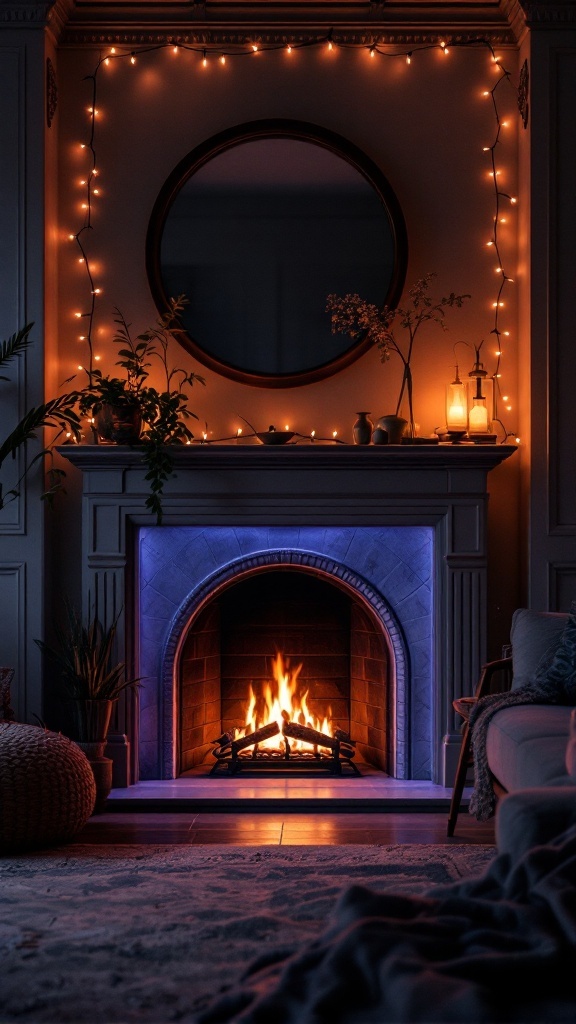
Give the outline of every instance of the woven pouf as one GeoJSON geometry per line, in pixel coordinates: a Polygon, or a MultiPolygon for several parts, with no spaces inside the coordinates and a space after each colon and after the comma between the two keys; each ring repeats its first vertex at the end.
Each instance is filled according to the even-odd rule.
{"type": "Polygon", "coordinates": [[[37,726],[11,722],[0,722],[0,853],[27,850],[60,844],[71,840],[86,823],[94,807],[96,792],[94,777],[87,758],[74,742],[62,735],[37,726]]]}

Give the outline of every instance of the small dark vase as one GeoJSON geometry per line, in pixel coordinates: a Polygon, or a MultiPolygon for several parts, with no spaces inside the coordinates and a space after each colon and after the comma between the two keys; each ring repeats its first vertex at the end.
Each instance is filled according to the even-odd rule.
{"type": "Polygon", "coordinates": [[[357,412],[357,419],[353,426],[353,432],[354,444],[359,445],[368,445],[371,439],[373,424],[369,417],[369,412],[357,412]]]}
{"type": "Polygon", "coordinates": [[[115,404],[103,402],[95,417],[95,424],[100,444],[134,444],[139,441],[142,428],[142,420],[140,408],[136,402],[125,401],[115,404]]]}

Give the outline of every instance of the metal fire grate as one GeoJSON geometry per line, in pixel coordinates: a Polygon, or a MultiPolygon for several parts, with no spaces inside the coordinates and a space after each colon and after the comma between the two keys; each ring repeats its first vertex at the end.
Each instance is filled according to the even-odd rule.
{"type": "Polygon", "coordinates": [[[212,752],[216,760],[210,771],[210,776],[226,774],[231,775],[267,770],[289,774],[303,773],[307,771],[322,771],[338,777],[345,773],[362,776],[353,760],[355,753],[355,743],[344,730],[337,730],[333,737],[303,725],[285,720],[280,727],[276,722],[265,726],[246,736],[235,739],[231,732],[227,732],[214,741],[215,748],[212,752]],[[259,743],[279,735],[284,749],[259,749],[259,743]],[[310,745],[310,750],[292,750],[289,740],[298,740],[310,745]]]}

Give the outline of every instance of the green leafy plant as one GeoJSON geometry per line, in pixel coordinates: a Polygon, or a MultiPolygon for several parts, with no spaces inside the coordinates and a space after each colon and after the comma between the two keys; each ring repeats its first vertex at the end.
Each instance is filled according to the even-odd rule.
{"type": "Polygon", "coordinates": [[[36,639],[35,643],[59,670],[59,680],[67,697],[76,700],[115,700],[124,689],[137,687],[139,679],[125,679],[125,662],[114,662],[113,651],[117,628],[118,616],[109,628],[105,628],[98,617],[92,615],[86,623],[70,602],[66,600],[66,623],[64,627],[56,626],[54,630],[57,646],[52,647],[42,640],[36,639]]]}
{"type": "Polygon", "coordinates": [[[112,340],[119,345],[116,363],[125,373],[124,379],[104,375],[98,370],[90,370],[88,385],[83,391],[80,403],[81,412],[96,414],[105,403],[137,406],[142,419],[143,431],[140,439],[143,460],[147,470],[145,479],[150,483],[150,493],[146,500],[146,506],[160,524],[163,516],[162,499],[164,486],[173,470],[173,459],[169,449],[171,445],[191,441],[194,435],[187,421],[199,418],[189,407],[190,398],[187,389],[195,383],[205,385],[205,379],[196,373],[177,367],[170,367],[168,360],[168,345],[181,327],[179,317],[187,301],[183,295],[169,300],[168,309],[159,318],[154,326],[133,337],[131,326],[117,307],[114,320],[116,330],[112,340]],[[160,390],[147,384],[153,359],[160,361],[164,380],[164,389],[160,390]]]}
{"type": "MultiPolygon", "coordinates": [[[[80,396],[77,390],[50,400],[28,410],[14,428],[0,444],[0,470],[9,456],[15,459],[19,450],[26,449],[27,441],[38,438],[38,432],[45,427],[56,428],[58,432],[51,442],[26,463],[24,469],[14,487],[5,492],[0,479],[0,509],[19,496],[22,481],[37,462],[53,456],[52,450],[64,433],[71,433],[78,442],[81,436],[81,425],[77,410],[77,406],[80,396]]],[[[31,343],[30,333],[34,325],[30,322],[0,344],[0,368],[25,353],[31,343]]],[[[47,477],[48,485],[41,497],[51,503],[56,493],[63,489],[64,471],[51,464],[48,468],[47,477]]],[[[11,378],[0,373],[0,380],[7,381],[11,378]]]]}
{"type": "Polygon", "coordinates": [[[403,374],[396,409],[399,416],[405,394],[408,402],[410,435],[414,437],[413,384],[411,363],[416,336],[424,323],[435,322],[444,330],[448,329],[445,321],[446,309],[461,306],[471,295],[451,293],[435,302],[428,293],[435,274],[430,273],[418,280],[408,293],[411,304],[401,307],[379,307],[366,301],[356,294],[348,294],[342,297],[332,294],[327,297],[326,311],[331,313],[332,333],[345,333],[354,338],[364,334],[377,346],[382,363],[388,362],[392,353],[397,354],[403,365],[403,374]],[[401,342],[395,330],[396,326],[407,332],[406,341],[401,342]]]}

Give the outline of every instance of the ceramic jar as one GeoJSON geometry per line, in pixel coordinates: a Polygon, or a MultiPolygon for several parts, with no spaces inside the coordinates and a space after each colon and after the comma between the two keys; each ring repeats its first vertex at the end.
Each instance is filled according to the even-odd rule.
{"type": "Polygon", "coordinates": [[[376,425],[386,431],[388,436],[388,444],[401,444],[405,429],[408,425],[408,421],[401,417],[396,415],[386,415],[379,418],[376,425]]]}

